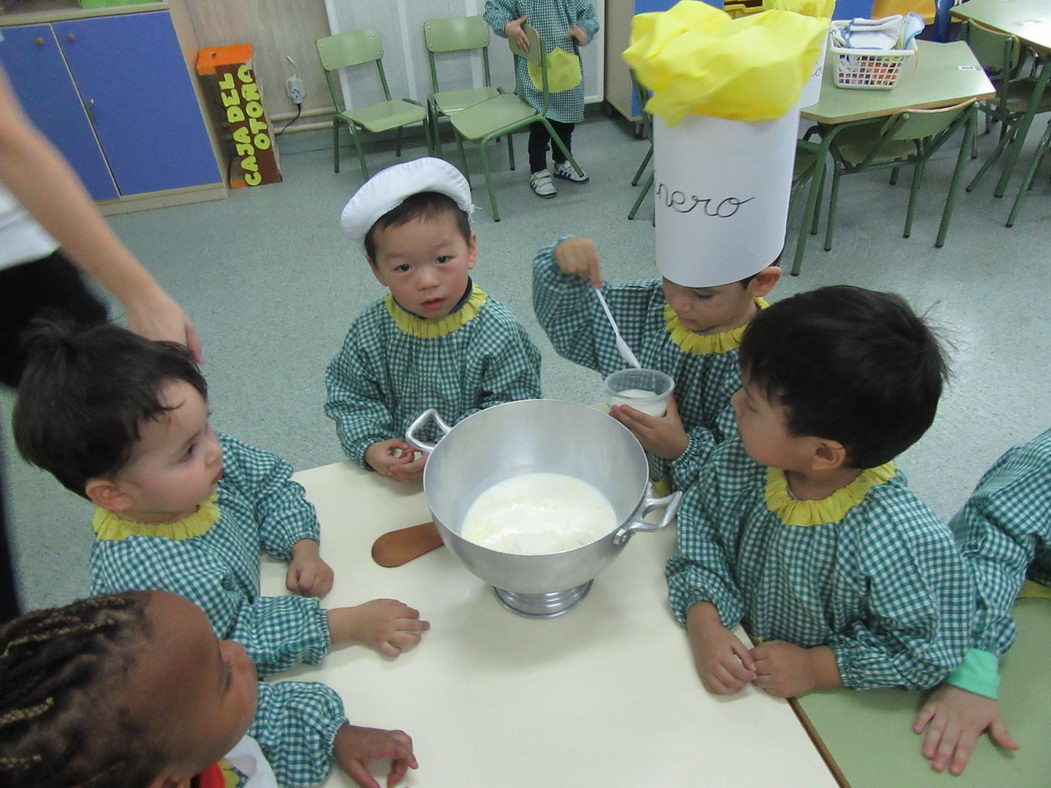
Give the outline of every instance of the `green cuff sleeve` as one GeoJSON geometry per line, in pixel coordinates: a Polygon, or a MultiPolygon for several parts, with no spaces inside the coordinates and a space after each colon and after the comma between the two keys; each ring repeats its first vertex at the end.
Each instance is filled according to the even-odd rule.
{"type": "Polygon", "coordinates": [[[996,700],[1000,681],[998,673],[998,657],[992,653],[976,649],[970,649],[967,654],[962,664],[946,679],[946,683],[976,694],[984,696],[996,700]]]}

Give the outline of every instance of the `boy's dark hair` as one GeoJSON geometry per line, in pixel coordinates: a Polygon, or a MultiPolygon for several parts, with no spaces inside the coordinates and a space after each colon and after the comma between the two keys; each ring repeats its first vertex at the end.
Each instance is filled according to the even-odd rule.
{"type": "Polygon", "coordinates": [[[148,340],[110,322],[78,327],[66,320],[38,321],[24,339],[29,359],[19,385],[13,419],[15,443],[26,461],[52,473],[68,489],[83,496],[87,482],[93,478],[111,478],[129,463],[143,421],[157,418],[169,409],[160,400],[161,389],[167,381],[181,380],[190,383],[206,400],[208,387],[189,350],[177,343],[148,340]]]}
{"type": "Polygon", "coordinates": [[[129,592],[119,595],[86,599],[66,607],[32,612],[0,628],[0,783],[8,788],[61,788],[85,785],[117,788],[146,785],[158,776],[152,771],[164,762],[171,748],[165,732],[151,730],[150,721],[142,709],[133,707],[125,684],[128,672],[152,630],[145,612],[150,600],[147,592],[129,592]]]}
{"type": "Polygon", "coordinates": [[[464,239],[465,243],[470,244],[471,232],[469,217],[450,196],[437,192],[419,192],[408,197],[399,205],[376,220],[364,238],[364,246],[369,260],[374,262],[376,253],[374,232],[393,226],[399,226],[413,220],[420,219],[430,220],[445,215],[453,215],[456,219],[459,231],[464,239]]]}
{"type": "Polygon", "coordinates": [[[785,409],[788,432],[796,436],[816,436],[841,442],[847,451],[846,465],[856,468],[871,468],[891,460],[918,440],[933,422],[943,383],[949,372],[936,336],[901,296],[848,286],[831,286],[789,297],[758,313],[745,332],[739,349],[742,375],[785,409]]]}

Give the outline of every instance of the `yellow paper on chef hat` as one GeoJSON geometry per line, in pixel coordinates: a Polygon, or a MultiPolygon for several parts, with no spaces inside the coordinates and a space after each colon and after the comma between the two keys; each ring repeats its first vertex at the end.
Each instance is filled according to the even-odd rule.
{"type": "Polygon", "coordinates": [[[816,18],[830,19],[834,10],[835,0],[763,0],[763,7],[767,10],[784,10],[816,18]]]}
{"type": "Polygon", "coordinates": [[[812,72],[828,22],[795,13],[773,10],[732,21],[726,13],[697,0],[682,0],[666,12],[642,14],[633,17],[631,43],[622,56],[635,70],[639,81],[653,93],[645,108],[674,126],[690,113],[740,121],[768,121],[781,117],[798,103],[803,86],[812,72]]]}
{"type": "MultiPolygon", "coordinates": [[[[553,93],[561,92],[572,89],[579,85],[582,78],[580,60],[578,56],[570,53],[560,47],[555,47],[547,56],[548,90],[553,93]]],[[[538,91],[543,89],[541,66],[539,62],[535,63],[530,61],[527,66],[530,79],[538,91]]]]}

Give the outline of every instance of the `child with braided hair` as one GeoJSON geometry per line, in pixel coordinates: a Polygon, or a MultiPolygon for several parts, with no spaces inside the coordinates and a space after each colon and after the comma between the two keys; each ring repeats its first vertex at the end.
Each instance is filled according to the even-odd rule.
{"type": "Polygon", "coordinates": [[[310,786],[324,779],[334,758],[360,786],[379,788],[365,766],[370,759],[391,758],[390,786],[417,765],[406,733],[350,726],[338,695],[322,684],[306,682],[260,683],[243,647],[231,641],[217,642],[202,611],[183,598],[163,591],[135,591],[79,601],[65,607],[32,612],[0,628],[0,783],[9,788],[64,788],[83,785],[105,788],[243,785],[249,788],[310,786]],[[338,721],[331,729],[320,721],[334,718],[338,721]]]}
{"type": "Polygon", "coordinates": [[[23,456],[96,505],[92,524],[96,537],[90,561],[92,596],[132,589],[161,589],[182,595],[205,610],[217,637],[241,642],[263,676],[303,663],[317,664],[333,645],[357,640],[392,658],[417,643],[428,625],[413,608],[389,598],[326,610],[317,601],[331,589],[333,572],[319,556],[319,527],[313,506],[303,498],[303,489],[290,479],[292,468],[278,457],[212,431],[208,421],[207,386],[190,353],[178,344],[147,340],[113,324],[103,323],[80,329],[57,323],[41,326],[28,338],[29,361],[23,376],[14,415],[15,440],[23,456]],[[260,550],[289,564],[285,582],[292,594],[268,598],[259,595],[260,550]]]}

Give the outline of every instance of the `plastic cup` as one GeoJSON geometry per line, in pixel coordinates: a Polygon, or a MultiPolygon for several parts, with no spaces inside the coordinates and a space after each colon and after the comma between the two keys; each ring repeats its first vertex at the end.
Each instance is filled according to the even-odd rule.
{"type": "Polygon", "coordinates": [[[667,410],[667,401],[674,388],[674,381],[668,374],[657,370],[630,368],[611,373],[605,380],[611,406],[618,405],[626,405],[653,416],[660,417],[665,415],[667,410]]]}

